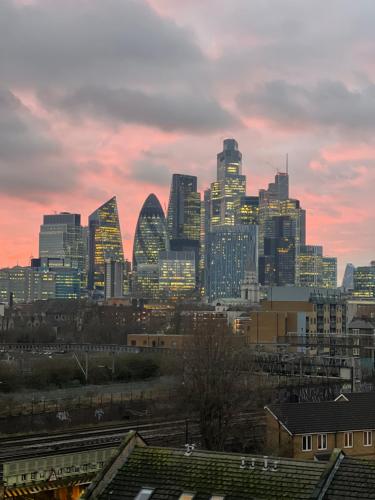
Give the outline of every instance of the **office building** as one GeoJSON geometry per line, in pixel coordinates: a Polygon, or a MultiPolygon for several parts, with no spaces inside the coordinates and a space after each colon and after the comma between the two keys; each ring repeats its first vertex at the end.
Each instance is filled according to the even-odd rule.
{"type": "Polygon", "coordinates": [[[240,197],[245,195],[246,191],[246,178],[242,173],[242,155],[238,148],[238,143],[233,139],[225,139],[223,145],[223,151],[217,154],[217,180],[211,184],[209,192],[210,201],[209,202],[209,209],[206,215],[209,219],[210,223],[210,229],[219,225],[234,225],[236,222],[236,206],[240,197]]]}
{"type": "Polygon", "coordinates": [[[84,241],[83,231],[80,214],[75,214],[63,212],[58,214],[44,215],[43,219],[43,223],[40,227],[39,240],[39,258],[53,258],[62,259],[72,267],[76,268],[83,274],[85,273],[87,257],[87,248],[84,241]]]}
{"type": "Polygon", "coordinates": [[[137,271],[140,265],[146,264],[149,265],[158,265],[159,253],[169,249],[166,220],[164,213],[159,201],[154,194],[150,194],[147,198],[140,212],[135,232],[133,252],[133,270],[137,271]]]}
{"type": "Polygon", "coordinates": [[[133,249],[133,271],[132,275],[133,283],[133,295],[140,298],[151,299],[157,299],[159,296],[159,254],[169,249],[169,243],[167,231],[167,225],[164,212],[157,197],[151,193],[147,198],[142,207],[138,220],[135,233],[133,249]]]}
{"type": "Polygon", "coordinates": [[[201,204],[200,195],[197,191],[197,177],[189,175],[173,174],[169,200],[167,220],[168,234],[170,240],[178,239],[199,241],[200,237],[200,218],[201,204]]]}
{"type": "Polygon", "coordinates": [[[354,289],[354,274],[355,268],[353,264],[349,262],[346,266],[343,278],[342,285],[342,289],[345,291],[350,291],[354,289]]]}
{"type": "Polygon", "coordinates": [[[225,225],[223,226],[212,227],[211,231],[206,235],[206,244],[205,293],[209,301],[218,300],[221,298],[235,298],[241,296],[241,283],[245,277],[245,271],[250,268],[257,268],[257,225],[225,225]]]}
{"type": "Polygon", "coordinates": [[[193,297],[196,290],[196,272],[195,253],[186,251],[168,251],[160,253],[159,262],[159,287],[161,296],[172,300],[190,297],[193,297]]]}
{"type": "Polygon", "coordinates": [[[0,301],[8,304],[12,303],[27,303],[39,300],[44,300],[51,299],[56,297],[56,275],[46,270],[40,270],[27,267],[15,266],[17,267],[0,269],[0,301]]]}
{"type": "Polygon", "coordinates": [[[298,285],[306,287],[306,286],[319,287],[323,286],[323,247],[316,245],[302,245],[298,256],[299,278],[298,285]]]}
{"type": "Polygon", "coordinates": [[[113,197],[92,213],[89,217],[89,274],[88,285],[90,290],[96,291],[100,295],[104,296],[105,280],[105,263],[107,259],[122,263],[124,262],[124,257],[120,226],[116,197],[113,197]]]}
{"type": "Polygon", "coordinates": [[[337,288],[337,257],[324,257],[322,262],[323,266],[323,281],[322,285],[326,288],[337,288]]]}
{"type": "Polygon", "coordinates": [[[268,189],[264,189],[260,190],[259,194],[261,202],[277,201],[285,201],[289,199],[289,177],[288,172],[278,172],[275,177],[274,183],[269,183],[268,189]]]}
{"type": "Polygon", "coordinates": [[[262,285],[271,286],[276,286],[292,285],[296,283],[297,242],[296,241],[297,228],[295,219],[289,216],[274,216],[267,220],[267,225],[264,239],[263,254],[259,258],[259,280],[262,285]]]}
{"type": "Polygon", "coordinates": [[[374,261],[368,266],[359,266],[355,268],[353,278],[354,285],[353,296],[355,297],[370,298],[375,297],[375,263],[374,261]]]}
{"type": "Polygon", "coordinates": [[[105,299],[115,298],[119,298],[123,297],[124,293],[124,262],[120,262],[112,259],[106,259],[105,264],[105,299]]]}
{"type": "Polygon", "coordinates": [[[235,205],[235,218],[236,224],[259,224],[259,196],[242,196],[236,200],[235,205]]]}

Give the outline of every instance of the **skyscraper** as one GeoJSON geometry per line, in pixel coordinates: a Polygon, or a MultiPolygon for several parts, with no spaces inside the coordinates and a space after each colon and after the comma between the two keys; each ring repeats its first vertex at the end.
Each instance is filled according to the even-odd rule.
{"type": "Polygon", "coordinates": [[[275,180],[273,183],[269,183],[268,189],[262,189],[259,193],[261,202],[266,201],[275,201],[273,200],[284,201],[289,198],[289,176],[287,172],[278,172],[275,176],[275,180]]]}
{"type": "Polygon", "coordinates": [[[297,253],[296,244],[296,237],[297,231],[296,222],[291,216],[283,215],[271,217],[268,221],[264,238],[263,254],[259,258],[259,280],[261,284],[269,286],[275,285],[280,286],[296,284],[296,257],[297,253]]]}
{"type": "Polygon", "coordinates": [[[342,283],[342,287],[344,291],[346,291],[353,290],[354,286],[354,275],[355,267],[352,263],[348,263],[346,266],[342,283]]]}
{"type": "Polygon", "coordinates": [[[258,229],[256,225],[223,225],[214,227],[206,236],[206,248],[205,293],[210,301],[222,298],[233,298],[241,296],[241,284],[245,277],[246,269],[257,269],[257,231],[258,229]]]}
{"type": "Polygon", "coordinates": [[[39,239],[39,258],[62,259],[65,266],[69,266],[78,269],[81,273],[85,270],[86,252],[83,237],[83,230],[81,224],[81,218],[80,214],[74,214],[66,212],[59,213],[61,214],[44,215],[43,219],[43,223],[40,228],[39,239]]]}
{"type": "Polygon", "coordinates": [[[259,224],[259,196],[242,196],[235,202],[235,218],[236,224],[259,224]]]}
{"type": "Polygon", "coordinates": [[[337,257],[323,257],[323,287],[328,288],[337,288],[337,257]]]}
{"type": "Polygon", "coordinates": [[[154,194],[150,194],[144,203],[140,212],[136,228],[133,249],[133,270],[137,270],[138,266],[144,264],[153,264],[158,265],[159,253],[169,249],[168,241],[167,228],[165,216],[159,200],[154,194]]]}
{"type": "Polygon", "coordinates": [[[200,195],[197,191],[197,177],[188,175],[173,174],[169,201],[167,223],[171,251],[194,252],[196,269],[195,274],[197,282],[199,277],[200,239],[201,223],[201,204],[200,195]]]}
{"type": "Polygon", "coordinates": [[[92,213],[89,217],[89,289],[96,290],[104,295],[105,279],[105,263],[107,259],[122,263],[124,262],[124,257],[120,226],[116,197],[113,197],[92,213]]]}
{"type": "Polygon", "coordinates": [[[375,298],[375,262],[371,262],[369,266],[359,266],[355,268],[354,273],[354,287],[353,294],[355,297],[368,298],[375,298]]]}
{"type": "Polygon", "coordinates": [[[301,245],[298,257],[299,278],[298,285],[304,287],[306,286],[319,287],[323,286],[323,250],[322,246],[312,245],[301,245]]]}
{"type": "Polygon", "coordinates": [[[134,286],[133,291],[138,297],[149,298],[157,298],[158,294],[159,254],[169,249],[169,245],[165,215],[158,199],[154,194],[150,194],[147,198],[142,207],[138,220],[135,233],[133,249],[133,280],[134,286]]]}
{"type": "Polygon", "coordinates": [[[201,206],[200,195],[197,191],[197,177],[189,175],[173,174],[171,186],[167,217],[168,235],[170,240],[179,239],[192,240],[199,241],[200,237],[200,212],[201,206]]]}
{"type": "Polygon", "coordinates": [[[235,225],[236,204],[241,196],[245,195],[246,191],[246,178],[242,173],[242,155],[238,148],[238,144],[236,140],[232,139],[225,139],[223,145],[223,151],[217,154],[217,180],[211,184],[210,193],[210,204],[208,216],[210,221],[210,228],[220,225],[235,225]]]}

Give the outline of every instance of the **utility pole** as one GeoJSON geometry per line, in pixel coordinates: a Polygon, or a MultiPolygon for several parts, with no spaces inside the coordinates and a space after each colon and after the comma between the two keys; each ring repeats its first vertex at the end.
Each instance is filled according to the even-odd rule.
{"type": "Polygon", "coordinates": [[[84,375],[86,384],[87,384],[88,380],[88,372],[89,368],[88,359],[88,352],[85,352],[85,366],[84,368],[80,361],[75,352],[73,352],[73,357],[77,363],[78,366],[84,375]]]}

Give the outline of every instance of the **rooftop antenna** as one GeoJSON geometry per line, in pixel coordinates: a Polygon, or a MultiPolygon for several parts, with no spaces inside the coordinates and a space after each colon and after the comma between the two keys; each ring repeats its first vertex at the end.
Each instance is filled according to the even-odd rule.
{"type": "Polygon", "coordinates": [[[286,155],[286,174],[288,174],[288,152],[286,155]]]}

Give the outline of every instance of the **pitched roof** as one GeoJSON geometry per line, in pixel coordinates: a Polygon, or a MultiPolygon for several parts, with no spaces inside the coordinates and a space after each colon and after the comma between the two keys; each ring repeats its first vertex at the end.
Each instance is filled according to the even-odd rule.
{"type": "Polygon", "coordinates": [[[375,429],[375,393],[367,393],[357,394],[353,393],[349,395],[345,394],[348,401],[342,398],[338,401],[330,401],[299,403],[284,403],[276,405],[271,405],[265,408],[277,418],[284,427],[292,434],[302,434],[322,432],[328,432],[375,429]]]}
{"type": "Polygon", "coordinates": [[[324,497],[325,500],[360,499],[375,499],[375,461],[371,460],[362,460],[345,457],[338,468],[324,497]]]}
{"type": "Polygon", "coordinates": [[[102,474],[101,480],[107,484],[96,493],[93,488],[87,498],[119,500],[133,500],[143,487],[154,489],[151,500],[178,500],[183,492],[195,492],[194,500],[209,500],[213,494],[225,496],[225,500],[280,499],[298,500],[315,498],[318,485],[325,481],[328,468],[327,463],[278,458],[276,470],[272,470],[275,459],[268,459],[268,470],[263,470],[265,457],[246,456],[246,468],[241,468],[242,455],[236,454],[195,450],[191,455],[186,456],[185,450],[144,446],[136,444],[107,482],[102,474]],[[254,458],[254,468],[249,467],[254,458]]]}

